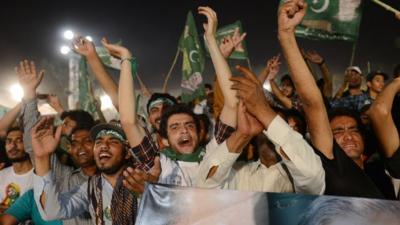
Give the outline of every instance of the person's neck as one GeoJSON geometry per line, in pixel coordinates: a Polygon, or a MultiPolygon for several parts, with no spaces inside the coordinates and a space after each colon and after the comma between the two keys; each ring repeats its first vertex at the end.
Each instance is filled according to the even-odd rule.
{"type": "Polygon", "coordinates": [[[97,169],[96,165],[95,164],[93,165],[88,166],[84,167],[81,167],[81,169],[84,175],[85,174],[87,176],[92,176],[96,173],[97,169]]]}
{"type": "Polygon", "coordinates": [[[369,90],[369,94],[372,99],[376,99],[376,98],[378,94],[377,92],[373,91],[370,89],[369,90]]]}
{"type": "Polygon", "coordinates": [[[362,158],[360,157],[361,158],[353,159],[353,160],[363,171],[364,169],[364,164],[362,158]]]}
{"type": "Polygon", "coordinates": [[[362,92],[360,88],[361,87],[349,87],[349,90],[350,96],[357,95],[363,94],[362,93],[362,92]]]}
{"type": "Polygon", "coordinates": [[[104,178],[110,183],[113,188],[115,188],[115,187],[117,183],[118,178],[122,172],[126,167],[124,166],[120,168],[121,169],[116,172],[117,173],[111,174],[107,174],[103,173],[104,178]]]}
{"type": "Polygon", "coordinates": [[[17,174],[24,174],[31,170],[33,167],[33,166],[30,160],[29,159],[21,162],[16,162],[12,164],[14,172],[17,174]]]}

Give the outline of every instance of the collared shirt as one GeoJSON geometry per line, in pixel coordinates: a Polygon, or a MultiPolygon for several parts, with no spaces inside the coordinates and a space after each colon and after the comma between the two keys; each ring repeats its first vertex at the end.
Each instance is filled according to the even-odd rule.
{"type": "Polygon", "coordinates": [[[259,159],[258,161],[247,163],[238,170],[232,170],[228,179],[224,187],[224,189],[238,190],[242,191],[275,192],[281,192],[290,193],[294,192],[292,184],[288,175],[282,166],[282,162],[279,162],[269,167],[262,164],[259,159]]]}
{"type": "MultiPolygon", "coordinates": [[[[64,220],[76,217],[86,212],[90,212],[91,218],[95,218],[95,213],[92,204],[90,204],[88,193],[88,182],[85,182],[79,186],[75,187],[72,191],[62,193],[58,191],[55,178],[53,171],[50,171],[49,173],[42,177],[34,175],[34,197],[40,213],[45,220],[51,220],[60,219],[64,220]],[[42,193],[46,194],[46,203],[44,209],[40,204],[40,198],[42,193]]],[[[111,217],[107,216],[111,209],[110,207],[113,190],[113,188],[107,180],[101,177],[102,187],[103,212],[105,225],[112,225],[111,217]]]]}
{"type": "MultiPolygon", "coordinates": [[[[313,148],[304,140],[302,136],[291,128],[280,116],[276,116],[264,133],[271,141],[282,158],[282,163],[286,165],[293,179],[295,191],[296,193],[315,194],[322,194],[325,189],[325,175],[320,158],[314,152],[313,148]],[[289,159],[282,155],[281,149],[289,159]]],[[[270,191],[283,192],[290,191],[287,174],[283,170],[282,165],[276,165],[277,168],[268,168],[270,171],[261,167],[256,163],[250,163],[237,171],[232,169],[234,161],[226,162],[224,158],[227,154],[234,154],[227,151],[216,152],[205,157],[202,163],[202,168],[203,174],[207,174],[212,167],[218,166],[217,172],[212,177],[207,179],[207,175],[203,176],[203,180],[198,180],[198,187],[225,188],[230,188],[251,191],[270,191]],[[273,186],[262,181],[269,181],[273,180],[273,186]]]]}
{"type": "Polygon", "coordinates": [[[340,107],[349,108],[353,110],[357,111],[361,110],[362,107],[366,105],[371,104],[373,103],[374,99],[372,99],[368,92],[364,92],[363,94],[357,95],[343,97],[339,99],[331,101],[330,104],[332,108],[336,108],[340,107]]]}

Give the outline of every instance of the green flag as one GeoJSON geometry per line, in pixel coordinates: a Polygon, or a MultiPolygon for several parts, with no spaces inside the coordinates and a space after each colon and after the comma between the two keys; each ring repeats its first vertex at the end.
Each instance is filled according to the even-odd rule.
{"type": "MultiPolygon", "coordinates": [[[[243,34],[243,30],[242,25],[240,21],[236,21],[235,23],[228,25],[218,29],[216,33],[216,39],[219,45],[222,40],[227,37],[230,36],[232,37],[234,34],[237,28],[239,32],[239,36],[243,34]]],[[[243,60],[248,59],[248,54],[246,44],[244,39],[239,45],[240,46],[237,46],[229,57],[229,59],[236,59],[243,60]]],[[[208,49],[207,45],[204,46],[206,46],[206,50],[208,54],[208,49]]]]}
{"type": "Polygon", "coordinates": [[[307,13],[301,24],[296,29],[296,36],[316,40],[341,40],[354,42],[358,39],[358,34],[362,13],[361,0],[307,0],[308,6],[307,13]]]}
{"type": "Polygon", "coordinates": [[[201,47],[193,15],[190,10],[187,15],[186,25],[179,41],[179,48],[182,53],[183,57],[182,70],[182,79],[181,83],[182,91],[182,101],[186,103],[205,95],[204,86],[202,77],[202,73],[204,69],[205,58],[203,50],[201,47]]]}
{"type": "Polygon", "coordinates": [[[89,78],[88,68],[87,67],[87,63],[84,57],[82,57],[80,61],[79,68],[79,101],[80,109],[84,110],[90,113],[94,118],[98,118],[98,116],[96,110],[95,100],[93,94],[92,95],[93,92],[89,78]]]}

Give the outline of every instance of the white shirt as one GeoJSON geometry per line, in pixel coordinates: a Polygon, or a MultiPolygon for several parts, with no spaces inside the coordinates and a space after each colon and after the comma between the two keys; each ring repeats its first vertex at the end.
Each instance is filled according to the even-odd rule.
{"type": "Polygon", "coordinates": [[[282,167],[281,161],[269,167],[268,167],[263,164],[259,161],[247,163],[238,170],[232,169],[230,175],[228,179],[224,186],[224,189],[227,189],[243,191],[274,192],[287,192],[291,193],[294,192],[292,184],[286,172],[282,167]]]}
{"type": "Polygon", "coordinates": [[[16,201],[18,197],[22,196],[26,191],[33,188],[33,168],[26,173],[22,174],[16,174],[12,166],[10,166],[0,171],[0,200],[2,204],[8,207],[12,205],[16,201]]]}
{"type": "MultiPolygon", "coordinates": [[[[263,132],[275,146],[277,153],[281,155],[282,161],[286,166],[292,176],[296,193],[313,194],[322,194],[325,189],[325,173],[320,158],[314,152],[311,146],[304,140],[302,136],[291,128],[280,116],[276,116],[268,127],[268,130],[263,132]],[[290,160],[287,159],[282,155],[280,149],[284,152],[290,160]]],[[[218,188],[246,189],[248,191],[279,192],[286,192],[291,191],[287,182],[288,177],[279,164],[274,168],[268,168],[252,163],[247,164],[242,170],[233,170],[232,168],[234,161],[227,162],[224,158],[228,154],[234,154],[225,149],[218,149],[219,151],[205,157],[203,161],[201,170],[203,174],[203,178],[196,183],[197,187],[218,188]],[[212,167],[218,166],[217,173],[207,180],[207,175],[212,167]]]]}
{"type": "MultiPolygon", "coordinates": [[[[195,185],[199,176],[202,177],[204,176],[204,172],[199,170],[201,163],[195,162],[174,161],[167,157],[163,154],[160,154],[160,159],[161,167],[162,171],[159,178],[159,183],[190,187],[195,185]]],[[[205,157],[213,152],[218,151],[227,152],[228,150],[226,145],[226,141],[218,145],[214,137],[206,146],[206,152],[205,157]]],[[[227,161],[235,162],[238,154],[225,154],[224,157],[227,161]]]]}

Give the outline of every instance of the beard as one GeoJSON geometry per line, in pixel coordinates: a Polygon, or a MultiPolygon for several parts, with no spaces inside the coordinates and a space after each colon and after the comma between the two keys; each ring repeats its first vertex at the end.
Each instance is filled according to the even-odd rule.
{"type": "Polygon", "coordinates": [[[113,165],[110,167],[106,168],[102,168],[98,167],[98,170],[102,173],[106,174],[107,175],[111,175],[116,174],[119,170],[125,166],[125,162],[124,161],[120,161],[120,162],[117,163],[119,164],[113,165]]]}
{"type": "Polygon", "coordinates": [[[30,160],[29,154],[25,153],[23,154],[25,155],[15,158],[9,158],[9,161],[12,163],[16,163],[23,162],[29,160],[30,160]]]}

